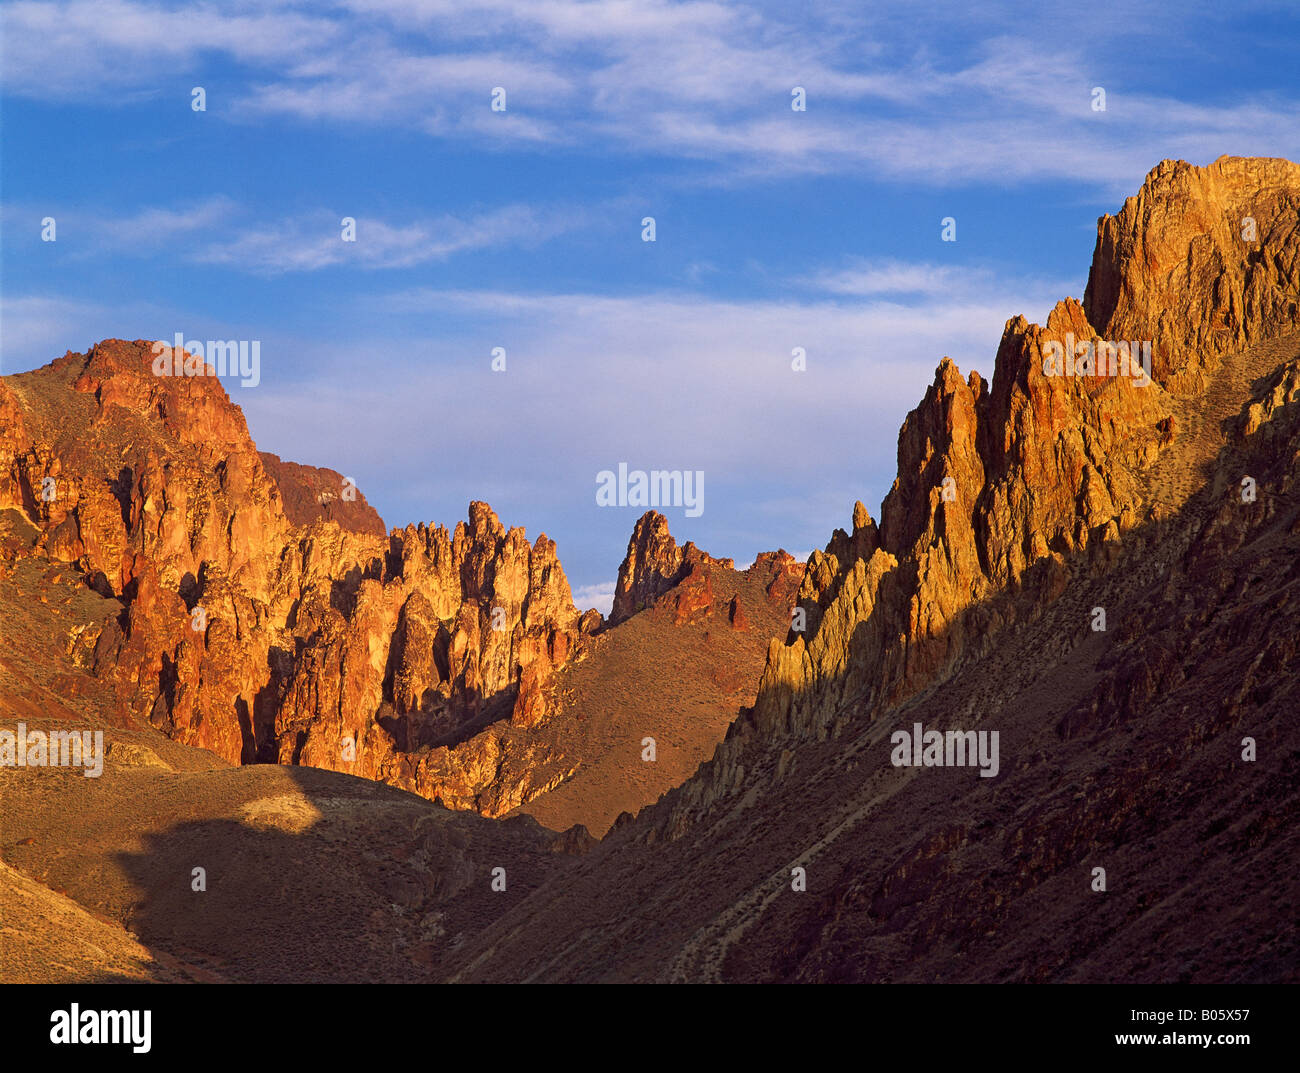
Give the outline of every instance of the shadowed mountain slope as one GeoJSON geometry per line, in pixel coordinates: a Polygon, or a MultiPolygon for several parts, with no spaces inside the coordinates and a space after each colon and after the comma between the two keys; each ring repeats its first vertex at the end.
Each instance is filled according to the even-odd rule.
{"type": "Polygon", "coordinates": [[[1068,299],[1041,326],[1009,321],[990,384],[941,363],[933,386],[899,433],[899,475],[877,527],[863,510],[810,561],[799,599],[808,628],[772,646],[755,706],[696,776],[613,834],[559,884],[546,887],[463,953],[458,979],[905,980],[1272,980],[1297,978],[1297,640],[1299,636],[1300,316],[1300,168],[1287,162],[1225,159],[1206,169],[1165,162],[1116,218],[1102,218],[1086,308],[1068,299]],[[926,729],[999,731],[1002,767],[990,780],[970,768],[894,767],[892,734],[920,722],[926,729]],[[1153,342],[1152,384],[1130,376],[1046,375],[1045,343],[1098,339],[1091,316],[1114,337],[1153,342]],[[1260,241],[1242,243],[1240,219],[1255,217],[1260,241]],[[793,869],[806,868],[807,891],[792,890],[793,869]],[[1107,891],[1093,890],[1094,868],[1106,869],[1107,891]]]}

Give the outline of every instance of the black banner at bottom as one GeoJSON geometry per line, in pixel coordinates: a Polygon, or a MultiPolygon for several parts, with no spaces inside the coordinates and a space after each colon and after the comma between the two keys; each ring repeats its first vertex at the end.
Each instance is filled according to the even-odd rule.
{"type": "Polygon", "coordinates": [[[1249,1065],[1285,1055],[1294,1040],[1295,992],[1281,986],[1023,986],[721,987],[705,991],[697,987],[600,986],[543,988],[279,985],[191,986],[58,985],[0,987],[7,1057],[94,1060],[112,1053],[126,1060],[276,1058],[338,1062],[347,1058],[453,1057],[478,1048],[489,1065],[504,1058],[591,1063],[633,1054],[648,1064],[758,1053],[766,1066],[788,1061],[824,1061],[828,1047],[869,1058],[880,1047],[933,1061],[950,1057],[1113,1059],[1130,1053],[1136,1060],[1249,1065]]]}

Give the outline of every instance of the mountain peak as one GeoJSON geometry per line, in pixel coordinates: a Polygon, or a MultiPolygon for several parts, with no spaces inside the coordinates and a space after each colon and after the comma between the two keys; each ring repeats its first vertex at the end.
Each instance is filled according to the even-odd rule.
{"type": "Polygon", "coordinates": [[[734,559],[716,559],[700,550],[692,541],[680,547],[670,533],[667,517],[656,511],[648,511],[637,520],[618,574],[609,623],[615,624],[653,604],[657,598],[679,583],[697,565],[716,565],[734,570],[734,559]]]}
{"type": "Polygon", "coordinates": [[[1169,390],[1182,393],[1202,393],[1217,359],[1256,342],[1300,327],[1296,296],[1300,277],[1300,166],[1284,159],[1223,157],[1204,168],[1166,159],[1149,173],[1138,194],[1127,199],[1118,214],[1101,216],[1084,302],[1088,320],[1102,338],[1151,340],[1154,377],[1169,390]]]}
{"type": "Polygon", "coordinates": [[[1008,321],[997,353],[991,390],[975,373],[964,381],[952,359],[943,357],[923,400],[906,418],[899,433],[897,478],[884,502],[878,540],[851,541],[840,529],[810,564],[798,601],[807,613],[807,630],[773,646],[755,707],[761,725],[809,730],[829,723],[848,702],[871,713],[910,694],[951,666],[981,634],[965,611],[1017,586],[1032,569],[1047,600],[1058,588],[1065,558],[1112,545],[1156,510],[1175,510],[1180,502],[1165,492],[1153,499],[1145,473],[1176,441],[1185,421],[1183,398],[1198,406],[1227,354],[1300,328],[1300,168],[1288,161],[1224,157],[1204,169],[1169,160],[1157,166],[1116,216],[1102,217],[1086,297],[1058,301],[1042,327],[1017,316],[1008,321]],[[1147,380],[1138,359],[1152,366],[1147,380]]]}

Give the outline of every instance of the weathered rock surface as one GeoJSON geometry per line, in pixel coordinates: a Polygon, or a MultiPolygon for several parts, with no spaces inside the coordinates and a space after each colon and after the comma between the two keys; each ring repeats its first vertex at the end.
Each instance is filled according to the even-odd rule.
{"type": "Polygon", "coordinates": [[[1300,281],[1300,235],[1295,224],[1300,207],[1300,165],[1283,159],[1223,157],[1205,168],[1167,159],[1151,171],[1138,194],[1127,199],[1119,213],[1099,220],[1098,238],[1084,302],[1088,320],[1104,339],[1152,339],[1154,374],[1173,392],[1201,392],[1218,359],[1255,343],[1300,328],[1296,294],[1300,281]]]}
{"type": "Polygon", "coordinates": [[[318,520],[331,520],[347,531],[380,537],[385,537],[387,530],[378,512],[367,502],[363,493],[343,475],[331,469],[315,467],[284,460],[269,452],[259,452],[265,468],[279,490],[285,515],[296,526],[305,527],[318,520]]]}
{"type": "Polygon", "coordinates": [[[948,358],[940,364],[933,386],[899,432],[898,477],[884,504],[879,531],[858,505],[852,538],[839,531],[823,553],[814,554],[798,601],[807,611],[807,630],[772,648],[755,712],[762,728],[813,733],[835,720],[846,703],[877,713],[951,670],[956,660],[1007,621],[1003,598],[1028,585],[1048,602],[1062,591],[1066,560],[1083,552],[1102,561],[1120,536],[1172,504],[1147,496],[1141,476],[1172,443],[1182,400],[1202,395],[1223,354],[1298,328],[1300,168],[1286,161],[1224,158],[1205,169],[1168,161],[1158,166],[1116,217],[1102,217],[1084,305],[1067,298],[1053,309],[1044,328],[1015,317],[1007,324],[990,386],[974,371],[965,381],[948,358]],[[1124,375],[1045,375],[1044,343],[1068,339],[1152,342],[1152,385],[1124,375]],[[1242,239],[1242,219],[1253,218],[1257,240],[1242,239]]]}
{"type": "Polygon", "coordinates": [[[669,532],[667,519],[659,512],[649,511],[638,520],[630,541],[625,558],[619,568],[610,620],[610,624],[616,624],[651,605],[662,595],[679,584],[695,567],[720,566],[734,570],[734,561],[730,559],[715,559],[702,551],[691,541],[679,547],[669,532]]]}
{"type": "Polygon", "coordinates": [[[112,686],[121,725],[153,725],[179,741],[211,750],[232,763],[260,760],[310,764],[377,778],[468,808],[495,794],[501,812],[528,795],[527,762],[503,764],[497,736],[474,736],[496,717],[534,726],[548,718],[546,684],[600,619],[580,619],[552,541],[505,528],[486,504],[471,503],[469,520],[454,530],[410,526],[384,538],[378,517],[359,494],[356,500],[320,500],[341,476],[260,455],[217,376],[153,376],[152,343],[108,340],[83,355],[69,353],[45,369],[0,380],[0,509],[11,508],[31,525],[31,554],[75,567],[94,588],[124,604],[93,628],[93,669],[112,686]],[[498,786],[504,772],[517,767],[514,785],[498,786]],[[290,488],[292,518],[286,514],[283,487],[290,488]]]}

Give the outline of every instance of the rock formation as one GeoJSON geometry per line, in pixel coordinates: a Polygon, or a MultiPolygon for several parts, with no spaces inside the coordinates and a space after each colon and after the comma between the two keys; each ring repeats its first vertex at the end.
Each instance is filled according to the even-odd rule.
{"type": "Polygon", "coordinates": [[[876,713],[944,673],[1006,621],[1003,596],[1028,586],[1049,602],[1062,590],[1068,558],[1083,552],[1099,556],[1153,512],[1171,507],[1147,495],[1142,476],[1172,442],[1183,399],[1201,395],[1222,354],[1300,327],[1296,296],[1300,281],[1300,167],[1285,161],[1224,158],[1205,169],[1167,161],[1153,171],[1116,217],[1102,217],[1084,305],[1065,298],[1052,310],[1044,328],[1014,317],[1006,326],[990,386],[974,371],[965,381],[945,358],[925,399],[907,418],[899,434],[898,477],[884,503],[879,531],[858,503],[851,538],[839,530],[823,552],[813,554],[798,602],[808,611],[806,631],[772,647],[755,711],[764,730],[815,732],[852,710],[876,713]],[[1044,343],[1070,336],[1077,340],[1151,341],[1153,385],[1125,375],[1045,375],[1044,343]],[[1257,240],[1242,239],[1242,219],[1253,218],[1257,240]]]}
{"type": "MultiPolygon", "coordinates": [[[[110,342],[0,383],[0,591],[6,718],[117,712],[118,809],[86,851],[49,846],[69,804],[91,817],[91,794],[30,777],[0,803],[24,825],[3,863],[65,884],[68,897],[111,920],[142,912],[167,952],[201,949],[236,979],[286,979],[285,952],[307,951],[299,976],[473,980],[1297,982],[1300,941],[1296,918],[1300,646],[1300,167],[1283,161],[1223,159],[1206,168],[1163,162],[1115,217],[1102,217],[1085,301],[1062,300],[1042,325],[1008,321],[989,382],[945,360],[899,433],[897,478],[875,523],[862,503],[804,567],[778,552],[742,572],[674,540],[659,514],[638,521],[619,578],[611,629],[576,611],[550,541],[505,528],[483,503],[453,532],[414,526],[379,539],[322,518],[293,523],[238,414],[215,384],[150,379],[145,343],[110,342]],[[344,907],[346,951],[275,902],[277,884],[235,884],[218,929],[176,910],[174,843],[162,819],[133,874],[151,880],[152,907],[98,890],[145,803],[174,819],[189,814],[191,788],[224,810],[206,845],[261,861],[302,860],[302,890],[326,889],[322,914],[344,907]],[[595,846],[579,827],[559,838],[516,816],[494,824],[324,771],[266,767],[204,772],[188,744],[206,745],[230,763],[258,758],[358,773],[493,816],[532,808],[540,820],[573,816],[575,792],[599,803],[610,832],[595,846]],[[999,775],[895,765],[891,731],[916,725],[1001,733],[999,775]],[[521,897],[481,914],[456,893],[507,852],[521,897]],[[1099,365],[1119,340],[1151,343],[1151,380],[1099,365]],[[705,710],[724,740],[690,778],[696,751],[669,758],[705,710]],[[179,777],[163,780],[131,750],[150,751],[179,777]],[[14,653],[24,631],[40,639],[35,663],[14,653]],[[250,772],[265,772],[273,800],[249,792],[250,772]],[[664,759],[642,761],[643,724],[664,759]],[[333,873],[336,844],[349,847],[345,880],[333,873]],[[1057,364],[1064,339],[1079,362],[1071,373],[1057,364]],[[252,920],[252,945],[228,923],[252,920]]],[[[147,972],[140,948],[82,923],[131,974],[147,972]]],[[[72,920],[73,907],[22,893],[35,918],[72,920]]],[[[19,883],[0,868],[0,900],[19,883]]]]}
{"type": "Polygon", "coordinates": [[[695,776],[636,817],[627,816],[565,882],[457,956],[455,980],[509,979],[521,968],[550,980],[987,981],[1295,981],[1300,931],[1282,907],[1294,902],[1300,783],[1295,772],[1300,544],[1300,343],[1296,254],[1300,239],[1300,167],[1283,161],[1223,159],[1206,168],[1163,162],[1117,216],[1102,218],[1085,302],[1059,302],[1043,327],[1012,318],[998,349],[991,384],[946,360],[899,434],[898,475],[876,526],[863,506],[808,562],[790,635],[772,643],[756,702],[695,776]],[[912,725],[1001,731],[1000,775],[893,767],[891,730],[912,725]],[[1049,375],[1051,341],[1152,341],[1152,384],[1124,375],[1049,375]],[[1100,864],[1113,882],[1103,896],[1089,882],[1100,864]],[[806,873],[807,893],[791,892],[795,871],[806,873]]]}
{"type": "Polygon", "coordinates": [[[259,455],[267,472],[279,490],[285,515],[294,526],[305,527],[317,520],[331,520],[347,531],[383,538],[387,532],[383,520],[356,486],[337,471],[281,460],[277,455],[262,451],[259,455]]]}
{"type": "Polygon", "coordinates": [[[1300,207],[1297,164],[1281,159],[1223,157],[1204,169],[1168,159],[1151,171],[1138,194],[1127,199],[1119,213],[1099,220],[1097,242],[1084,300],[1087,320],[1104,339],[1152,339],[1154,375],[1174,394],[1203,394],[1214,366],[1223,356],[1300,327],[1296,296],[1300,281],[1300,240],[1294,223],[1300,207]]]}
{"type": "Polygon", "coordinates": [[[624,559],[619,569],[610,619],[610,624],[617,624],[654,603],[660,596],[680,583],[694,568],[715,565],[734,570],[734,559],[713,559],[690,542],[679,548],[669,532],[667,519],[659,512],[649,511],[637,521],[624,559]]]}
{"type": "MultiPolygon", "coordinates": [[[[10,508],[31,528],[23,552],[77,569],[96,592],[120,602],[79,637],[93,670],[110,688],[119,726],[154,726],[177,742],[208,749],[232,764],[262,762],[319,767],[379,780],[454,807],[499,816],[547,792],[600,758],[592,744],[549,724],[559,713],[570,725],[584,717],[557,700],[556,673],[583,653],[604,624],[598,612],[578,613],[552,540],[505,527],[486,503],[470,503],[468,520],[453,529],[412,525],[383,535],[382,523],[359,490],[345,498],[343,476],[257,452],[242,416],[215,376],[153,376],[151,343],[109,340],[34,372],[0,380],[0,509],[10,508]]],[[[648,514],[637,523],[620,576],[620,610],[643,609],[671,594],[674,626],[705,622],[743,586],[731,563],[674,543],[662,515],[648,514]]],[[[783,553],[768,553],[744,579],[765,586],[763,628],[778,633],[803,569],[783,553]]],[[[726,721],[706,723],[687,735],[706,756],[742,704],[730,677],[701,687],[726,721]]]]}
{"type": "MultiPolygon", "coordinates": [[[[121,725],[153,725],[180,742],[209,749],[232,763],[260,760],[310,764],[377,778],[468,808],[502,770],[496,739],[474,735],[495,718],[536,726],[547,717],[546,684],[600,617],[580,619],[552,542],[543,535],[530,545],[522,529],[506,530],[486,503],[471,503],[469,521],[447,529],[410,526],[383,538],[379,518],[363,499],[329,499],[343,477],[257,453],[241,413],[214,375],[155,377],[151,343],[108,340],[81,354],[70,353],[44,369],[0,381],[0,509],[13,508],[34,526],[34,554],[76,567],[94,587],[126,605],[93,630],[94,669],[114,690],[121,725]]],[[[526,792],[506,790],[498,809],[513,807],[526,792]]]]}

